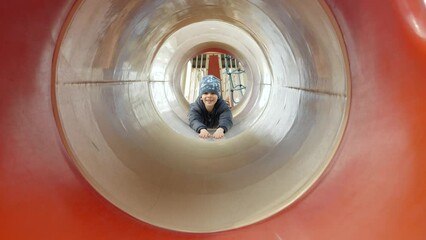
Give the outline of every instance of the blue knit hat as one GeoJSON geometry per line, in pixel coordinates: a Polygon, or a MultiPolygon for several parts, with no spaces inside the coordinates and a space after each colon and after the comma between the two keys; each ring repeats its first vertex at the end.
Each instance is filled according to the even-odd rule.
{"type": "Polygon", "coordinates": [[[220,80],[216,77],[212,75],[208,75],[203,77],[200,83],[199,91],[199,95],[210,92],[210,93],[214,93],[220,97],[220,80]]]}

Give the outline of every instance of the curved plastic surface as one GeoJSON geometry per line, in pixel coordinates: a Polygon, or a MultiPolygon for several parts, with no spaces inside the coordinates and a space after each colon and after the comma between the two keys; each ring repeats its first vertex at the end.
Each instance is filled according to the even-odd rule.
{"type": "Polygon", "coordinates": [[[56,100],[54,104],[60,129],[71,155],[86,179],[105,197],[118,207],[134,217],[159,227],[187,232],[214,232],[232,229],[257,222],[278,212],[293,202],[310,188],[328,165],[341,138],[347,118],[349,87],[346,61],[340,35],[335,31],[333,22],[319,2],[312,2],[309,6],[300,2],[280,1],[265,3],[252,3],[237,0],[225,1],[219,4],[201,0],[178,5],[173,0],[134,3],[129,1],[118,6],[112,1],[94,0],[81,4],[73,15],[55,55],[54,94],[56,100]],[[183,97],[180,77],[188,58],[198,52],[200,47],[221,47],[236,53],[241,61],[245,63],[250,82],[247,86],[249,98],[233,110],[234,126],[223,139],[202,141],[188,125],[187,114],[190,105],[183,97]],[[276,15],[276,9],[280,9],[280,15],[276,15]]]}
{"type": "Polygon", "coordinates": [[[53,52],[60,30],[73,1],[50,1],[41,3],[37,1],[9,2],[1,10],[1,69],[0,107],[1,111],[0,160],[0,239],[284,239],[423,239],[426,234],[426,179],[425,175],[426,163],[425,134],[426,106],[424,102],[425,49],[424,26],[424,1],[416,0],[404,5],[397,1],[330,1],[329,4],[342,30],[349,57],[352,82],[352,101],[347,129],[342,142],[326,175],[305,197],[290,207],[259,223],[240,229],[214,234],[190,234],[178,233],[157,228],[136,220],[114,207],[88,185],[67,155],[59,137],[51,106],[50,82],[53,52]]]}

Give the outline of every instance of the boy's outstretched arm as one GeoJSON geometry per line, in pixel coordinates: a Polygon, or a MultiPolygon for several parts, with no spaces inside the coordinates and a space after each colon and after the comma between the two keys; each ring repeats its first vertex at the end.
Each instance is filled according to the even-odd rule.
{"type": "Polygon", "coordinates": [[[225,134],[231,127],[232,129],[233,123],[233,118],[231,110],[228,107],[225,111],[220,114],[219,122],[219,126],[218,127],[223,129],[225,134]]]}
{"type": "Polygon", "coordinates": [[[189,124],[190,126],[195,132],[200,133],[201,129],[205,129],[206,131],[207,127],[203,122],[203,119],[200,113],[195,109],[191,105],[191,108],[188,115],[189,124]]]}

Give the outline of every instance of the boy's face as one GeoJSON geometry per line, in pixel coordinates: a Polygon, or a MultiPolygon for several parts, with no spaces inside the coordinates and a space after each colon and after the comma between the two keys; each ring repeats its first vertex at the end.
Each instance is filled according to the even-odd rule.
{"type": "Polygon", "coordinates": [[[201,98],[202,98],[203,103],[204,103],[206,108],[210,108],[214,107],[214,106],[216,103],[218,99],[218,96],[214,93],[204,93],[201,98]]]}

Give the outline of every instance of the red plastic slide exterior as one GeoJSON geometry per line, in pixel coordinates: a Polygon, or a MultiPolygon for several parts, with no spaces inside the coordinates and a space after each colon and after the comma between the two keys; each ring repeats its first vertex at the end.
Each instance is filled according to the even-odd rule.
{"type": "Polygon", "coordinates": [[[332,165],[325,176],[303,199],[276,215],[259,223],[237,230],[211,234],[192,234],[178,233],[157,228],[141,222],[122,212],[100,196],[83,178],[67,155],[61,142],[52,110],[51,83],[52,62],[53,54],[60,30],[73,4],[72,0],[17,0],[3,1],[0,12],[0,239],[9,240],[26,239],[70,239],[74,240],[95,239],[156,239],[281,240],[383,240],[426,240],[426,3],[422,0],[327,0],[341,28],[348,51],[352,81],[352,98],[348,126],[332,165]]]}

